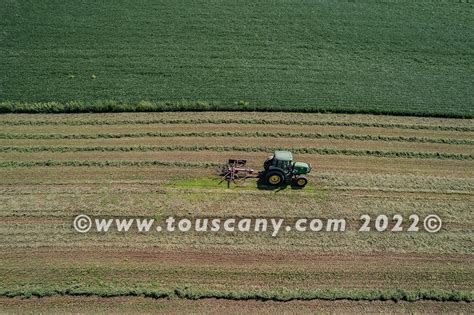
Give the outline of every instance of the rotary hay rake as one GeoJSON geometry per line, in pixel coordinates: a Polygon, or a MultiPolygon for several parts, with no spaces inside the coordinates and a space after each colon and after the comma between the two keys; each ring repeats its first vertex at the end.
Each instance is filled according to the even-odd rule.
{"type": "Polygon", "coordinates": [[[229,159],[227,164],[222,166],[218,170],[218,175],[221,176],[221,181],[218,183],[220,184],[225,181],[227,182],[227,186],[229,189],[231,182],[239,186],[243,184],[246,179],[251,178],[259,178],[259,173],[254,170],[250,168],[245,167],[247,160],[239,159],[229,159]]]}

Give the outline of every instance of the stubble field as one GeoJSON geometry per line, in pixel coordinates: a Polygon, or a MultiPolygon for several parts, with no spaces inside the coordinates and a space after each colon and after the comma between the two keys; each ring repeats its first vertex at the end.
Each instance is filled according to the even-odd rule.
{"type": "Polygon", "coordinates": [[[380,312],[394,306],[401,311],[472,311],[473,256],[472,215],[474,175],[472,120],[330,114],[196,113],[33,115],[5,115],[0,117],[1,225],[1,302],[6,310],[28,311],[48,305],[58,310],[67,310],[69,303],[80,303],[104,310],[164,310],[199,311],[209,306],[229,311],[286,309],[292,307],[303,311],[318,307],[322,310],[347,312],[352,309],[380,312]],[[82,213],[98,217],[153,217],[159,219],[169,216],[193,218],[212,217],[248,217],[283,218],[290,222],[298,218],[345,218],[351,227],[359,226],[361,214],[392,216],[397,213],[403,216],[437,214],[443,219],[443,227],[439,233],[380,232],[360,233],[355,229],[342,233],[284,231],[274,238],[268,233],[206,233],[194,232],[156,233],[120,232],[79,234],[72,227],[73,217],[82,213]],[[310,162],[313,166],[309,186],[302,190],[259,190],[251,180],[243,187],[226,188],[218,185],[213,169],[231,157],[248,158],[251,168],[260,169],[263,161],[275,148],[292,149],[296,160],[310,162]],[[87,296],[113,296],[117,303],[103,303],[87,296]],[[384,300],[422,301],[396,304],[384,300]],[[18,299],[37,295],[24,303],[18,299]],[[202,298],[201,302],[190,304],[189,300],[202,298]],[[217,304],[213,298],[226,299],[217,304]],[[156,300],[144,297],[167,298],[156,300]]]}

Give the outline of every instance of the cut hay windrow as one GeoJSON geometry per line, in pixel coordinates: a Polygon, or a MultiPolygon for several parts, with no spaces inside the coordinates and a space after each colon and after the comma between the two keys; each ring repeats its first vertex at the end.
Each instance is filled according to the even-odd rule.
{"type": "Polygon", "coordinates": [[[94,120],[0,120],[0,125],[16,126],[25,125],[62,125],[71,126],[94,125],[136,125],[159,124],[253,124],[286,125],[315,126],[328,126],[355,127],[368,128],[366,127],[381,128],[424,130],[452,131],[469,132],[474,132],[474,127],[429,125],[417,124],[384,123],[370,122],[334,121],[310,121],[289,119],[210,119],[153,119],[145,120],[141,119],[109,120],[104,119],[94,120]]]}
{"type": "Polygon", "coordinates": [[[151,298],[176,298],[192,300],[215,298],[215,299],[236,300],[284,301],[299,300],[327,300],[331,301],[338,300],[390,301],[408,301],[412,302],[425,300],[438,301],[472,302],[474,297],[474,291],[433,289],[427,290],[420,289],[416,290],[394,289],[375,290],[363,289],[329,289],[309,290],[291,289],[238,291],[220,290],[212,290],[187,288],[164,289],[146,288],[92,287],[75,286],[75,287],[34,288],[4,289],[0,290],[0,296],[9,297],[21,297],[26,298],[35,297],[39,298],[53,296],[89,296],[108,297],[131,296],[141,296],[151,298]]]}
{"type": "Polygon", "coordinates": [[[298,104],[274,106],[275,105],[253,104],[243,101],[233,102],[205,101],[194,101],[190,100],[178,101],[143,101],[136,103],[123,103],[112,100],[84,102],[80,101],[66,102],[62,103],[53,101],[49,102],[22,102],[5,100],[0,103],[0,113],[109,113],[132,112],[196,112],[209,111],[272,112],[326,113],[362,114],[383,115],[429,117],[452,118],[473,118],[473,114],[468,111],[434,110],[405,109],[394,110],[387,106],[383,108],[367,108],[359,107],[357,108],[345,106],[341,107],[336,105],[326,106],[307,105],[298,104]]]}
{"type": "Polygon", "coordinates": [[[147,132],[125,133],[109,133],[87,134],[41,134],[19,133],[0,133],[0,139],[108,139],[131,138],[156,137],[247,137],[296,138],[349,140],[366,141],[406,142],[417,143],[435,143],[444,144],[467,145],[474,145],[474,140],[466,139],[438,138],[416,137],[394,136],[384,136],[341,134],[333,134],[294,132],[237,132],[230,131],[226,132],[147,132]]]}
{"type": "Polygon", "coordinates": [[[402,151],[364,150],[342,149],[311,147],[303,148],[299,147],[285,148],[281,147],[251,146],[216,146],[198,145],[184,146],[180,145],[172,146],[148,146],[140,145],[138,146],[85,146],[81,147],[67,146],[8,146],[0,147],[0,152],[19,152],[23,153],[44,152],[55,152],[59,153],[68,152],[150,152],[173,151],[204,151],[225,152],[229,151],[244,152],[266,152],[270,153],[276,150],[289,150],[297,154],[343,155],[384,157],[391,158],[397,158],[401,157],[406,158],[437,159],[474,160],[474,154],[447,153],[443,152],[424,152],[402,151]]]}
{"type": "Polygon", "coordinates": [[[0,168],[17,167],[53,167],[57,166],[76,167],[113,167],[130,166],[134,167],[155,166],[197,168],[211,168],[221,166],[217,163],[205,163],[191,162],[171,161],[149,160],[144,161],[122,160],[32,160],[28,161],[0,161],[0,168]]]}

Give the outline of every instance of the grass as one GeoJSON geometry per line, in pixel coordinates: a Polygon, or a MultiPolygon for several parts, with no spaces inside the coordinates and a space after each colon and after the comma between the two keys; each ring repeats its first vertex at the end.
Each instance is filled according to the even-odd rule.
{"type": "MultiPolygon", "coordinates": [[[[181,187],[172,187],[158,181],[167,168],[150,169],[146,182],[103,179],[94,184],[75,179],[85,171],[68,168],[69,178],[79,182],[63,183],[59,180],[39,185],[11,185],[3,187],[1,211],[5,224],[1,226],[0,232],[8,236],[2,244],[6,249],[25,248],[54,248],[59,251],[75,248],[87,251],[99,251],[112,248],[133,260],[133,253],[125,254],[130,250],[141,249],[145,252],[154,249],[182,251],[191,248],[205,249],[217,248],[216,252],[237,251],[243,249],[253,249],[259,252],[277,252],[283,254],[298,250],[308,253],[336,252],[344,256],[357,252],[378,257],[382,263],[387,252],[397,253],[402,257],[411,253],[434,253],[439,256],[463,254],[465,259],[472,253],[469,195],[452,195],[447,192],[451,189],[461,190],[468,194],[472,189],[472,180],[457,184],[454,179],[413,177],[409,176],[396,177],[372,176],[368,174],[334,176],[321,182],[320,175],[310,179],[318,193],[310,193],[310,189],[295,193],[289,189],[275,193],[253,189],[227,189],[216,185],[212,188],[191,186],[184,182],[181,187]],[[169,215],[192,218],[213,217],[247,217],[284,218],[290,222],[299,217],[320,218],[343,217],[350,221],[351,231],[356,229],[359,216],[364,213],[374,216],[385,213],[390,217],[396,213],[403,215],[405,228],[411,214],[416,213],[422,218],[431,213],[441,215],[445,226],[440,234],[416,233],[374,233],[365,235],[353,232],[339,234],[283,232],[277,239],[265,234],[224,234],[182,233],[157,235],[153,233],[142,235],[135,233],[124,235],[119,233],[78,235],[71,230],[71,221],[76,214],[85,212],[93,216],[155,216],[157,209],[162,213],[161,220],[169,215]],[[339,190],[335,189],[341,182],[354,186],[339,190]],[[394,194],[386,192],[392,188],[398,192],[394,194]],[[426,190],[438,190],[428,195],[426,190]],[[323,195],[321,184],[326,187],[323,195]]],[[[377,288],[397,287],[412,288],[425,287],[458,288],[462,285],[469,287],[470,269],[467,264],[430,266],[418,265],[420,258],[415,265],[401,267],[403,272],[385,267],[375,272],[371,264],[365,265],[370,271],[352,283],[348,280],[357,277],[350,272],[360,270],[357,266],[347,266],[346,274],[327,274],[322,266],[297,270],[291,262],[291,273],[283,275],[275,267],[263,266],[257,270],[247,264],[241,270],[228,270],[225,284],[245,286],[260,283],[302,287],[319,285],[334,286],[366,284],[367,277],[371,278],[370,287],[374,288],[376,279],[384,279],[378,283],[377,288]],[[347,280],[343,283],[338,283],[342,278],[347,280]]],[[[179,267],[179,276],[174,272],[159,273],[151,267],[161,259],[143,261],[147,268],[128,264],[130,278],[125,275],[126,270],[118,269],[114,260],[96,267],[93,262],[88,266],[66,259],[52,258],[68,268],[49,272],[41,265],[48,261],[37,258],[34,266],[27,266],[30,271],[41,269],[41,273],[28,271],[20,263],[15,272],[10,268],[18,258],[3,261],[11,273],[3,278],[4,283],[27,280],[58,283],[75,277],[63,275],[70,269],[80,273],[85,283],[99,279],[109,279],[119,273],[118,281],[138,281],[140,277],[158,279],[166,284],[196,279],[196,283],[208,283],[216,288],[224,281],[222,274],[210,272],[200,276],[197,270],[206,266],[196,263],[188,272],[179,267]],[[89,266],[104,273],[100,278],[88,270],[89,266]]],[[[114,173],[134,173],[133,169],[116,169],[114,173]]],[[[193,178],[185,170],[179,174],[184,178],[193,178]]],[[[25,176],[34,182],[34,176],[25,176]]],[[[199,177],[190,184],[201,181],[199,177]]]]}
{"type": "Polygon", "coordinates": [[[194,300],[211,298],[233,300],[289,301],[294,300],[346,300],[385,301],[389,300],[396,301],[409,301],[411,302],[423,300],[441,301],[472,302],[474,298],[473,291],[435,289],[427,290],[405,290],[401,289],[383,290],[344,289],[308,290],[290,290],[286,289],[274,290],[231,291],[195,289],[186,287],[172,290],[168,290],[136,288],[132,289],[129,288],[91,287],[49,288],[39,287],[37,288],[32,288],[12,290],[0,290],[0,296],[13,297],[45,297],[58,295],[69,296],[93,296],[106,297],[129,296],[141,296],[153,298],[169,298],[174,297],[194,300]]]}
{"type": "Polygon", "coordinates": [[[149,166],[171,166],[197,168],[207,168],[220,166],[220,164],[216,163],[183,162],[177,161],[161,161],[157,160],[147,161],[138,161],[116,160],[102,160],[98,161],[90,160],[67,160],[65,161],[51,160],[21,161],[0,161],[0,167],[39,167],[50,166],[85,167],[106,167],[129,166],[136,166],[140,167],[149,166]]]}
{"type": "MultiPolygon", "coordinates": [[[[270,153],[276,150],[289,150],[295,154],[343,155],[358,156],[391,157],[430,159],[474,160],[474,155],[470,154],[439,152],[390,151],[376,150],[338,149],[331,148],[309,147],[295,147],[289,148],[265,146],[223,146],[201,145],[182,145],[160,146],[145,145],[131,146],[117,146],[4,146],[0,147],[0,152],[4,153],[13,152],[29,153],[38,152],[50,152],[54,153],[73,152],[151,152],[174,151],[181,151],[185,152],[190,151],[237,152],[266,152],[270,153]]],[[[0,166],[5,167],[5,162],[0,162],[0,166]]],[[[12,160],[11,166],[15,164],[12,160]]]]}
{"type": "MultiPolygon", "coordinates": [[[[167,182],[165,186],[169,187],[178,188],[214,188],[218,187],[218,184],[220,180],[218,177],[205,177],[201,178],[179,178],[173,179],[167,182]]],[[[228,186],[224,183],[223,182],[220,187],[225,188],[228,186]]],[[[207,198],[203,195],[201,199],[207,198]]],[[[234,184],[232,187],[237,188],[234,184]]],[[[244,187],[239,187],[240,189],[244,187]]]]}
{"type": "Polygon", "coordinates": [[[474,132],[474,127],[466,126],[435,125],[396,123],[346,121],[316,120],[306,120],[290,118],[288,119],[272,119],[268,118],[252,119],[226,118],[204,118],[168,119],[164,118],[158,119],[123,119],[119,120],[115,119],[92,119],[82,120],[81,118],[72,120],[44,120],[32,119],[24,120],[12,119],[0,120],[0,125],[11,126],[19,126],[28,125],[32,126],[53,125],[79,126],[96,125],[141,125],[164,124],[182,124],[186,125],[213,124],[221,125],[228,124],[244,124],[251,125],[255,124],[264,125],[318,126],[361,127],[359,128],[370,127],[377,128],[425,130],[433,130],[469,132],[474,132]]]}
{"type": "Polygon", "coordinates": [[[355,116],[356,123],[387,127],[362,129],[352,128],[352,117],[335,115],[301,115],[301,122],[310,127],[293,130],[290,121],[299,122],[298,114],[272,114],[268,116],[238,116],[226,113],[209,113],[210,117],[195,115],[196,127],[188,123],[170,127],[148,125],[149,121],[182,121],[178,114],[155,114],[52,115],[5,115],[1,117],[3,126],[1,143],[0,230],[1,273],[0,298],[9,303],[36,301],[44,307],[48,300],[82,300],[88,296],[102,303],[107,300],[98,297],[114,297],[136,301],[144,298],[159,303],[172,299],[185,303],[216,301],[220,303],[236,301],[246,306],[257,301],[282,302],[354,300],[361,301],[411,301],[451,301],[462,308],[472,302],[472,217],[470,208],[473,189],[470,126],[469,121],[440,119],[369,116],[355,116]],[[291,224],[298,218],[328,218],[339,217],[347,219],[348,232],[339,234],[283,231],[275,238],[268,233],[117,233],[75,233],[70,225],[79,212],[96,217],[152,217],[161,222],[169,215],[188,218],[237,217],[282,218],[291,224]],[[273,137],[287,135],[288,147],[295,146],[296,159],[311,162],[315,170],[309,174],[311,186],[302,191],[268,191],[256,189],[254,180],[241,189],[225,189],[226,185],[217,186],[218,179],[211,177],[218,163],[234,155],[248,159],[250,166],[259,169],[268,152],[278,145],[287,146],[273,137]],[[389,230],[395,223],[392,216],[396,213],[402,215],[404,232],[356,233],[361,214],[377,215],[386,214],[389,218],[389,230]],[[429,214],[437,214],[443,219],[443,227],[439,233],[431,234],[423,231],[423,218],[429,214]],[[420,233],[405,233],[411,213],[420,215],[420,233]],[[252,146],[236,142],[236,146],[225,146],[226,137],[237,137],[248,136],[252,146]],[[233,125],[222,131],[226,119],[250,122],[242,131],[233,125]],[[327,137],[329,143],[342,142],[338,150],[326,149],[323,141],[312,138],[327,137]],[[333,123],[342,124],[324,134],[315,126],[333,123]],[[350,150],[352,145],[367,144],[360,141],[370,141],[372,150],[350,150]],[[442,142],[452,140],[465,140],[447,145],[426,145],[424,141],[442,142]],[[438,131],[438,127],[466,128],[458,133],[438,131]],[[256,122],[281,121],[281,125],[252,125],[256,122]],[[402,125],[406,133],[399,137],[395,125],[402,125]],[[130,136],[130,140],[101,140],[116,137],[130,136]],[[190,136],[189,142],[180,142],[176,136],[190,136]],[[462,155],[449,155],[459,148],[467,151],[462,155]],[[432,130],[415,132],[418,125],[432,130]],[[434,152],[417,152],[428,146],[434,152]],[[416,158],[396,158],[400,154],[416,158]],[[89,137],[95,140],[76,140],[89,137]]]}
{"type": "Polygon", "coordinates": [[[468,314],[472,306],[468,303],[427,301],[415,302],[365,301],[323,301],[319,300],[305,301],[280,302],[266,301],[238,301],[211,299],[197,300],[189,300],[176,298],[156,300],[143,297],[120,297],[104,299],[99,299],[95,297],[64,297],[59,296],[42,299],[2,298],[3,310],[7,313],[35,314],[40,313],[49,313],[53,308],[56,313],[99,313],[123,313],[132,314],[161,312],[163,313],[198,314],[205,313],[217,308],[221,313],[229,314],[282,313],[310,313],[317,309],[319,313],[348,313],[349,308],[352,313],[397,313],[412,314],[429,313],[444,314],[448,313],[463,314],[468,314]]]}
{"type": "Polygon", "coordinates": [[[2,26],[0,56],[0,112],[71,112],[200,110],[332,112],[458,117],[473,117],[472,75],[470,70],[473,52],[470,4],[457,1],[328,1],[303,0],[297,4],[284,0],[255,2],[251,1],[221,1],[201,0],[190,3],[186,0],[166,1],[145,0],[138,3],[126,1],[102,2],[93,1],[35,2],[22,0],[0,2],[2,26]]]}
{"type": "Polygon", "coordinates": [[[454,144],[469,145],[474,145],[474,140],[468,139],[436,138],[418,137],[370,135],[336,134],[310,133],[300,132],[265,132],[261,131],[251,132],[240,132],[236,131],[218,132],[146,132],[124,133],[109,133],[87,134],[60,134],[54,133],[46,134],[42,133],[38,134],[22,133],[0,133],[0,139],[110,139],[131,138],[154,137],[166,138],[171,137],[204,137],[208,138],[217,137],[240,137],[293,138],[322,139],[338,139],[364,141],[384,141],[426,143],[454,144]]]}
{"type": "MultiPolygon", "coordinates": [[[[182,189],[195,188],[206,189],[217,189],[215,188],[238,190],[244,190],[248,191],[257,190],[257,179],[248,179],[244,182],[242,182],[237,185],[232,183],[228,189],[226,181],[219,184],[221,178],[215,177],[204,177],[200,178],[194,177],[192,178],[183,178],[181,179],[177,178],[169,181],[163,186],[168,187],[182,189]]],[[[316,188],[313,183],[308,183],[303,190],[299,190],[300,192],[307,193],[317,194],[319,198],[324,198],[326,194],[322,191],[316,191],[316,188]]],[[[181,197],[184,199],[189,198],[190,200],[199,201],[209,198],[205,195],[194,194],[181,197]]],[[[263,185],[259,185],[258,189],[265,190],[281,191],[280,189],[263,185]]],[[[288,185],[282,189],[288,189],[292,186],[288,185]]]]}

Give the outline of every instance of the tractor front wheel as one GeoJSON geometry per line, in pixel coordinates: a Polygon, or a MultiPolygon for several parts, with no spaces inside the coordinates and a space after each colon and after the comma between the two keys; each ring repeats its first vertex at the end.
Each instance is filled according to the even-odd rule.
{"type": "Polygon", "coordinates": [[[265,178],[266,185],[267,184],[271,186],[278,186],[282,184],[284,180],[284,177],[282,173],[280,172],[275,171],[272,171],[268,172],[265,178]]]}
{"type": "Polygon", "coordinates": [[[307,178],[303,176],[300,176],[293,178],[292,182],[294,187],[298,188],[302,188],[305,187],[308,182],[307,178]]]}

